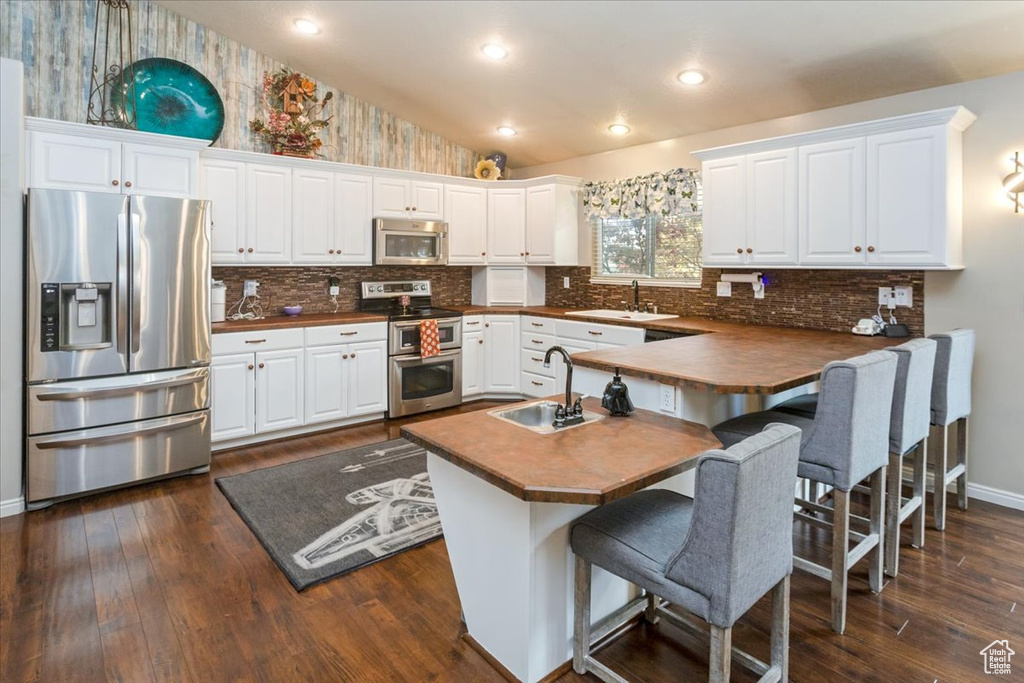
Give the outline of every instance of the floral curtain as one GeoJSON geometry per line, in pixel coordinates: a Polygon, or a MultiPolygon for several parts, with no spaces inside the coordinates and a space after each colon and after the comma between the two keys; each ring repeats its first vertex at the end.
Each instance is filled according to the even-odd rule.
{"type": "Polygon", "coordinates": [[[641,218],[654,214],[663,216],[693,214],[698,212],[698,189],[700,182],[700,170],[679,168],[668,171],[605,182],[589,182],[584,185],[584,210],[588,219],[601,218],[641,218]]]}

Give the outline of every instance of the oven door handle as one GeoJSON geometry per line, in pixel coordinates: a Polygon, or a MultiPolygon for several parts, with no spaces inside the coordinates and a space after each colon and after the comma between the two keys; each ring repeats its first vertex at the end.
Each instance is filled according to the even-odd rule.
{"type": "Polygon", "coordinates": [[[454,349],[456,350],[445,351],[437,355],[425,358],[420,356],[396,357],[392,358],[396,365],[421,364],[419,365],[441,362],[461,355],[461,349],[454,349]]]}
{"type": "MultiPolygon", "coordinates": [[[[392,323],[395,329],[407,329],[418,328],[423,320],[416,320],[418,321],[404,322],[396,322],[392,323]]],[[[459,317],[452,317],[450,318],[440,318],[436,319],[438,326],[457,323],[463,319],[459,317]]]]}

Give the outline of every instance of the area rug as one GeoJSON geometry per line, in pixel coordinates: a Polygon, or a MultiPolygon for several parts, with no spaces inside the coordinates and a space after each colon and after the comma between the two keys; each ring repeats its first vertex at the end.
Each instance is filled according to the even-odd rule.
{"type": "Polygon", "coordinates": [[[215,480],[225,496],[298,591],[441,537],[441,525],[426,468],[426,450],[401,438],[215,480]]]}

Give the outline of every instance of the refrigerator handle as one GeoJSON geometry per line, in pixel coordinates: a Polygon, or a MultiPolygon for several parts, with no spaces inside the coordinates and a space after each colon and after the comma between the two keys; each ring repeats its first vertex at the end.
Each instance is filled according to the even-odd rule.
{"type": "Polygon", "coordinates": [[[118,215],[117,248],[118,252],[117,263],[117,297],[116,330],[117,349],[119,353],[125,353],[125,343],[127,339],[128,295],[128,273],[129,265],[127,216],[123,213],[118,215]]]}
{"type": "Polygon", "coordinates": [[[131,261],[132,277],[131,310],[132,331],[131,336],[131,353],[137,353],[140,348],[141,318],[141,260],[140,215],[133,212],[131,216],[131,239],[132,257],[131,261]]]}

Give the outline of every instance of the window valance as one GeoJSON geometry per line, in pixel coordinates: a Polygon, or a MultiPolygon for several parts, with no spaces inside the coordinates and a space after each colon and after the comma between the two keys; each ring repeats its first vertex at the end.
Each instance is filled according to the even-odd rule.
{"type": "Polygon", "coordinates": [[[695,214],[699,212],[699,201],[700,171],[696,169],[677,168],[669,171],[611,181],[589,182],[584,185],[584,210],[588,219],[601,218],[644,218],[651,215],[665,216],[695,214]]]}

